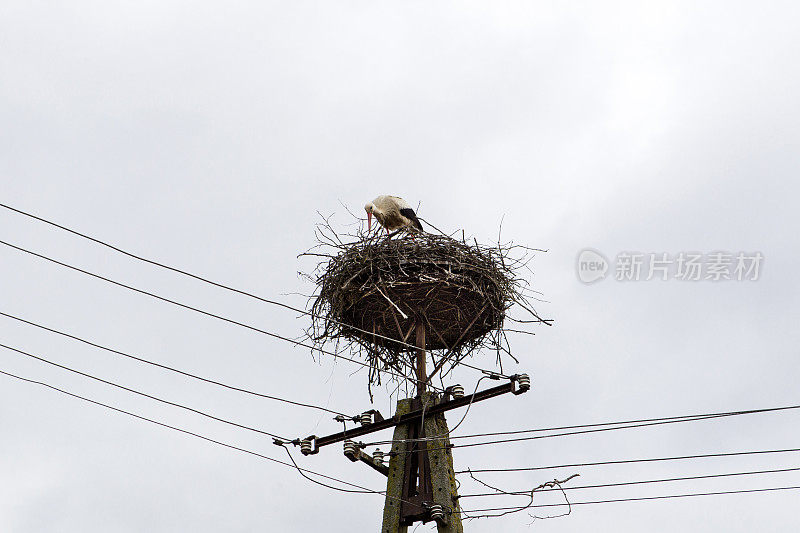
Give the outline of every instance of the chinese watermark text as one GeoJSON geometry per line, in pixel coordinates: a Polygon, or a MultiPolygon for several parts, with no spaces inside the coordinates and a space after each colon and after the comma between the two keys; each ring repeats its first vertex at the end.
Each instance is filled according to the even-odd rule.
{"type": "Polygon", "coordinates": [[[716,251],[707,253],[683,251],[678,253],[654,252],[646,253],[627,251],[618,253],[612,262],[596,249],[584,249],[579,254],[577,260],[577,273],[579,280],[585,283],[594,283],[612,275],[616,281],[649,281],[653,280],[666,281],[672,280],[683,281],[757,281],[761,273],[764,257],[761,252],[736,252],[716,251]]]}

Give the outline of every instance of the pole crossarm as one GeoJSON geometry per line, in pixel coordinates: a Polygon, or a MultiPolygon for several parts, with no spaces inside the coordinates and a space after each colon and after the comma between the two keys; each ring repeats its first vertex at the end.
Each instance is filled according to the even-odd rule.
{"type": "Polygon", "coordinates": [[[473,394],[441,402],[426,409],[418,409],[354,429],[346,430],[323,437],[312,435],[301,441],[301,452],[305,455],[316,454],[321,447],[343,441],[347,439],[352,439],[382,430],[416,421],[425,416],[441,413],[511,392],[516,395],[526,392],[530,387],[529,378],[524,374],[514,374],[508,383],[480,391],[473,394]]]}
{"type": "Polygon", "coordinates": [[[347,445],[345,447],[345,456],[353,462],[363,462],[372,468],[387,477],[389,473],[389,467],[371,457],[356,446],[352,452],[348,453],[347,445]]]}

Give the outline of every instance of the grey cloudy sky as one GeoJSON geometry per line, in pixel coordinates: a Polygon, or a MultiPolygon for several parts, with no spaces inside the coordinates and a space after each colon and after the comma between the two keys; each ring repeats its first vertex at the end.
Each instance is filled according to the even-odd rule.
{"type": "MultiPolygon", "coordinates": [[[[504,237],[550,251],[534,258],[532,283],[548,300],[537,308],[556,323],[512,340],[522,370],[534,376],[531,393],[475,405],[458,432],[471,433],[797,404],[798,354],[798,187],[798,8],[793,2],[401,2],[231,2],[5,1],[0,3],[0,169],[2,200],[145,255],[295,305],[313,288],[296,274],[314,265],[295,256],[312,245],[316,210],[349,222],[341,202],[355,210],[379,193],[400,194],[437,226],[493,240],[502,218],[504,237]],[[574,259],[587,246],[614,259],[619,252],[760,251],[765,257],[757,282],[661,281],[579,283],[574,259]]],[[[0,531],[71,531],[376,531],[384,502],[380,496],[342,494],[308,483],[296,471],[121,415],[0,375],[0,531]]],[[[356,413],[369,407],[365,374],[349,362],[313,361],[305,350],[138,295],[2,247],[0,251],[0,310],[193,372],[276,395],[356,413]]],[[[791,412],[454,450],[457,468],[508,467],[796,447],[800,436],[797,415],[791,412]]],[[[337,431],[339,425],[315,412],[248,397],[182,379],[0,317],[1,342],[175,401],[288,436],[337,431]]],[[[574,507],[571,517],[530,524],[539,531],[797,531],[796,491],[574,507]]],[[[133,261],[2,209],[2,239],[259,327],[296,337],[307,324],[304,318],[133,261]]],[[[0,368],[284,460],[268,438],[213,423],[1,350],[0,368]]],[[[489,475],[484,480],[516,491],[577,472],[581,485],[798,466],[795,453],[489,475]]],[[[572,492],[573,501],[800,485],[795,473],[572,492]]],[[[334,446],[300,464],[380,491],[386,487],[377,474],[350,462],[334,446]]],[[[523,513],[467,523],[467,531],[527,530],[532,518],[523,513]]],[[[512,498],[464,499],[466,509],[515,504],[512,498]]],[[[479,376],[466,368],[454,377],[470,389],[479,376]]],[[[386,390],[377,393],[375,407],[388,412],[390,399],[386,390]]],[[[480,487],[463,479],[462,492],[478,492],[480,487]]],[[[488,367],[493,358],[487,353],[474,361],[488,367]]]]}

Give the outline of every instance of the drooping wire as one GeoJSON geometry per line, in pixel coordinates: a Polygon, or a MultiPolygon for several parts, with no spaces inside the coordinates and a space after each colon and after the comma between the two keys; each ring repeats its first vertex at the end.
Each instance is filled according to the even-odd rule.
{"type": "Polygon", "coordinates": [[[283,441],[290,440],[270,432],[224,419],[199,410],[191,407],[157,397],[119,384],[72,368],[10,346],[0,343],[0,347],[42,362],[111,386],[168,405],[189,411],[210,419],[243,429],[272,437],[283,441]]]}
{"type": "Polygon", "coordinates": [[[488,378],[488,376],[483,376],[479,378],[475,386],[475,389],[473,393],[470,398],[470,402],[468,403],[467,408],[464,414],[460,420],[455,426],[444,433],[435,437],[430,438],[440,438],[448,436],[458,428],[465,420],[473,403],[476,394],[481,381],[488,378]]]}
{"type": "Polygon", "coordinates": [[[567,468],[624,464],[655,462],[679,460],[686,460],[725,457],[754,455],[767,454],[790,453],[800,452],[800,448],[786,448],[784,449],[760,450],[749,451],[702,454],[653,458],[645,458],[621,460],[612,460],[593,462],[576,463],[531,467],[493,468],[472,469],[456,471],[455,474],[502,472],[510,472],[533,471],[567,468]]]}
{"type": "MultiPolygon", "coordinates": [[[[287,337],[270,331],[266,330],[223,316],[146,291],[60,261],[7,242],[0,240],[0,244],[58,265],[144,295],[226,322],[232,324],[281,340],[331,356],[355,363],[366,368],[370,368],[369,364],[317,347],[287,337]]],[[[387,369],[383,371],[391,375],[416,383],[417,379],[387,369]]],[[[437,388],[431,384],[431,388],[437,388]]]]}
{"type": "Polygon", "coordinates": [[[361,490],[357,489],[346,489],[330,485],[314,479],[305,474],[302,469],[298,466],[286,445],[287,443],[276,440],[275,444],[283,448],[286,452],[292,464],[298,471],[301,476],[314,483],[333,490],[350,493],[379,493],[378,491],[374,491],[370,489],[361,490]]]}
{"type": "Polygon", "coordinates": [[[187,377],[235,391],[267,399],[307,408],[316,409],[333,414],[345,416],[350,416],[343,413],[323,407],[287,399],[250,390],[207,378],[159,363],[136,356],[122,351],[107,347],[66,332],[58,330],[0,311],[0,315],[80,342],[90,346],[140,362],[173,372],[187,377]]]}

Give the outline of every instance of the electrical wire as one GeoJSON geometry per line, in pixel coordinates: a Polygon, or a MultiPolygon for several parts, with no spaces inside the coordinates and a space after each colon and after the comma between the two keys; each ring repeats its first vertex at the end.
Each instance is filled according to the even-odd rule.
{"type": "MultiPolygon", "coordinates": [[[[533,440],[556,437],[595,433],[609,431],[646,427],[669,424],[713,419],[731,416],[735,416],[735,414],[723,414],[721,415],[713,415],[701,416],[690,418],[626,425],[607,428],[590,429],[551,434],[495,440],[491,441],[452,445],[448,448],[461,448],[490,445],[533,440]]],[[[786,406],[775,410],[794,409],[800,408],[800,406],[786,406]]]]}
{"type": "Polygon", "coordinates": [[[784,449],[762,450],[736,452],[729,452],[706,454],[701,454],[654,458],[647,458],[578,463],[532,467],[494,468],[472,469],[457,471],[454,474],[502,472],[538,471],[543,470],[567,468],[609,465],[639,463],[669,461],[738,456],[800,452],[800,448],[788,448],[784,449]]]}
{"type": "MultiPolygon", "coordinates": [[[[626,498],[599,500],[577,502],[531,505],[530,508],[538,508],[555,507],[571,505],[583,505],[653,500],[659,500],[690,497],[738,494],[790,490],[795,490],[800,489],[800,486],[786,486],[782,487],[776,487],[715,492],[693,493],[643,497],[626,498]]],[[[518,505],[513,507],[503,507],[469,510],[460,510],[463,514],[493,511],[499,511],[518,508],[518,505]]]]}
{"type": "MultiPolygon", "coordinates": [[[[281,340],[321,353],[355,363],[366,368],[370,368],[370,364],[347,357],[340,354],[307,344],[270,331],[266,330],[186,304],[123,283],[57,260],[10,243],[0,240],[0,244],[58,265],[101,280],[112,284],[198,313],[272,337],[281,340]]],[[[387,369],[383,372],[417,383],[417,379],[387,369]]],[[[437,388],[430,383],[431,388],[437,388]]]]}
{"type": "MultiPolygon", "coordinates": [[[[695,414],[621,421],[543,428],[481,433],[465,435],[450,436],[451,439],[475,438],[489,436],[511,435],[536,432],[557,431],[568,429],[592,428],[604,426],[628,424],[637,424],[615,428],[607,428],[598,431],[641,427],[655,424],[649,424],[650,422],[667,423],[687,422],[734,416],[800,409],[800,405],[785,406],[736,411],[695,414]]],[[[543,438],[584,433],[582,431],[566,433],[521,439],[514,439],[495,441],[484,443],[476,443],[476,445],[487,444],[498,442],[513,442],[517,440],[528,440],[532,438],[543,438]]],[[[418,439],[406,439],[376,442],[371,444],[385,444],[397,442],[408,442],[416,440],[435,440],[427,437],[418,439]]],[[[468,445],[455,446],[463,447],[468,445]]]]}
{"type": "MultiPolygon", "coordinates": [[[[253,293],[224,284],[178,268],[133,253],[99,239],[36,215],[0,202],[1,207],[52,226],[105,247],[139,261],[168,270],[223,289],[266,303],[277,306],[315,318],[324,320],[375,337],[391,341],[395,344],[417,350],[417,346],[377,333],[359,328],[350,324],[346,324],[331,318],[320,316],[306,310],[281,302],[263,297],[253,293]]],[[[460,365],[483,372],[490,372],[462,361],[460,365]]],[[[503,379],[510,377],[502,375],[503,379]]]]}
{"type": "Polygon", "coordinates": [[[488,378],[488,376],[483,376],[479,378],[475,386],[475,389],[473,393],[470,398],[470,401],[464,414],[458,423],[451,429],[440,435],[432,437],[425,437],[431,439],[435,439],[444,437],[448,436],[460,426],[465,420],[469,412],[472,405],[479,386],[482,380],[488,378]]]}
{"type": "Polygon", "coordinates": [[[292,464],[298,471],[301,476],[314,483],[333,490],[350,493],[374,493],[375,491],[368,489],[364,490],[352,489],[345,489],[327,484],[314,479],[305,474],[302,469],[298,466],[286,445],[286,443],[276,441],[275,443],[283,448],[286,452],[292,464]]]}
{"type": "MultiPolygon", "coordinates": [[[[680,477],[612,483],[563,487],[565,491],[626,486],[681,481],[754,475],[800,471],[800,467],[766,470],[739,472],[680,477]]],[[[474,497],[501,496],[510,495],[530,496],[530,490],[523,490],[521,491],[508,491],[489,493],[481,493],[460,495],[459,499],[474,497]]],[[[537,491],[538,492],[560,491],[562,489],[549,489],[545,488],[537,491]]]]}
{"type": "Polygon", "coordinates": [[[309,316],[344,326],[350,329],[399,344],[416,350],[417,346],[369,331],[326,317],[322,317],[306,310],[278,301],[266,298],[253,293],[224,284],[178,268],[133,253],[99,239],[36,215],[5,204],[0,203],[1,207],[44,223],[103,246],[133,259],[183,275],[213,286],[227,290],[266,303],[277,306],[309,316]]]}
{"type": "Polygon", "coordinates": [[[684,421],[701,420],[705,418],[724,417],[796,409],[800,408],[800,405],[794,405],[769,408],[763,408],[747,410],[680,415],[665,417],[649,418],[630,420],[563,426],[547,428],[541,428],[496,432],[492,432],[454,436],[450,438],[470,438],[488,436],[510,435],[528,433],[551,431],[558,431],[568,429],[576,429],[615,425],[667,421],[684,421]]]}
{"type": "MultiPolygon", "coordinates": [[[[387,497],[386,491],[378,491],[328,475],[298,466],[288,449],[291,464],[260,453],[208,437],[204,435],[174,426],[79,395],[38,380],[23,377],[0,369],[0,374],[25,382],[35,384],[113,411],[123,414],[221,446],[285,466],[296,469],[306,479],[330,489],[348,492],[376,494],[387,497]],[[305,474],[313,475],[359,489],[354,491],[336,487],[314,480],[305,474]]],[[[394,500],[411,504],[413,502],[394,496],[388,496],[394,500]]],[[[281,442],[280,438],[276,437],[274,443],[283,447],[290,441],[281,442]]]]}
{"type": "Polygon", "coordinates": [[[323,407],[311,404],[300,402],[262,393],[231,385],[197,375],[172,367],[136,356],[122,351],[107,347],[66,332],[58,330],[0,311],[0,315],[80,342],[90,346],[140,362],[173,372],[187,377],[235,391],[267,399],[307,408],[315,409],[333,414],[345,416],[350,416],[343,413],[323,407]]]}
{"type": "MultiPolygon", "coordinates": [[[[174,426],[121,409],[59,388],[44,382],[23,377],[0,369],[1,374],[26,382],[39,385],[61,393],[111,410],[120,413],[169,429],[227,448],[231,449],[292,468],[299,468],[294,465],[251,450],[243,448],[227,443],[187,430],[174,426]]],[[[302,471],[311,474],[327,479],[370,492],[383,495],[385,491],[374,491],[365,487],[308,469],[302,468],[302,471]]]]}
{"type": "MultiPolygon", "coordinates": [[[[249,450],[155,420],[88,398],[64,390],[44,382],[23,377],[0,369],[0,373],[18,380],[39,385],[72,397],[169,429],[209,442],[272,462],[286,466],[368,492],[385,496],[385,491],[375,491],[362,486],[285,462],[260,453],[249,450]]],[[[756,489],[670,495],[646,497],[599,500],[580,502],[570,502],[571,505],[583,505],[607,503],[669,499],[687,497],[750,493],[800,489],[800,486],[787,486],[756,489]]],[[[764,450],[749,452],[739,452],[666,458],[630,460],[624,461],[610,461],[599,463],[588,463],[569,465],[561,465],[557,467],[544,467],[513,469],[476,469],[471,472],[484,472],[532,470],[573,466],[584,466],[625,462],[636,462],[681,459],[704,457],[713,457],[767,453],[795,452],[800,450],[800,449],[764,450]]],[[[509,509],[514,509],[518,507],[500,507],[496,508],[469,510],[461,510],[463,514],[490,511],[499,511],[509,509]]],[[[567,504],[538,504],[530,507],[551,507],[562,506],[567,504]]],[[[460,471],[456,473],[464,473],[468,471],[460,471]]]]}
{"type": "Polygon", "coordinates": [[[180,408],[223,423],[250,431],[262,434],[284,441],[291,441],[291,440],[269,432],[252,427],[227,420],[204,412],[181,404],[163,399],[95,376],[69,367],[49,360],[44,358],[4,344],[0,343],[0,347],[17,353],[50,365],[88,378],[131,393],[157,401],[164,404],[180,408]]]}
{"type": "MultiPolygon", "coordinates": [[[[132,258],[188,276],[208,284],[313,317],[321,318],[305,310],[272,300],[204,278],[195,274],[136,255],[100,240],[45,219],[1,203],[2,207],[51,225],[116,251],[132,258]]],[[[143,417],[67,392],[44,383],[17,376],[0,370],[0,373],[25,381],[41,385],[89,402],[179,431],[228,447],[285,465],[295,467],[302,473],[304,471],[353,486],[357,485],[298,467],[288,450],[292,465],[269,457],[224,443],[143,417]]],[[[61,265],[138,292],[223,320],[305,347],[309,346],[285,337],[194,308],[114,281],[51,259],[2,241],[0,243],[61,265]]],[[[85,340],[32,323],[4,313],[0,313],[7,317],[17,319],[35,326],[55,332],[112,352],[117,353],[198,379],[236,390],[292,404],[324,410],[336,414],[340,413],[317,406],[310,405],[261,394],[230,386],[181,371],[100,346],[85,340]]],[[[151,396],[70,368],[8,346],[0,344],[1,347],[32,357],[41,361],[155,400],[189,410],[210,418],[279,438],[272,434],[215,417],[190,408],[151,396]]],[[[800,487],[777,487],[771,488],[734,491],[672,495],[641,498],[633,498],[579,502],[572,502],[573,505],[634,501],[697,496],[744,493],[779,490],[792,490],[800,487]]],[[[798,468],[788,469],[747,472],[655,480],[577,487],[569,487],[568,490],[671,481],[778,472],[798,470],[798,468]]],[[[704,415],[688,415],[684,417],[670,417],[666,419],[644,419],[636,422],[650,422],[665,423],[700,420],[725,416],[730,416],[786,409],[794,409],[800,406],[704,415]]],[[[728,454],[712,454],[665,458],[619,461],[599,463],[584,463],[588,465],[648,461],[685,459],[703,457],[713,457],[759,453],[774,453],[800,451],[800,449],[788,449],[786,450],[764,450],[749,452],[736,452],[728,454]]],[[[463,447],[483,445],[581,433],[587,432],[574,432],[557,435],[550,435],[512,439],[506,439],[492,442],[458,445],[453,447],[463,447]]],[[[518,434],[532,432],[546,431],[549,429],[532,429],[515,431],[456,436],[450,438],[466,438],[482,436],[518,434]]],[[[567,426],[560,428],[550,428],[549,430],[565,429],[627,423],[629,422],[611,422],[599,424],[592,424],[580,426],[567,426]]],[[[656,425],[648,423],[639,425],[593,430],[599,431],[656,425]]],[[[524,470],[531,470],[530,469],[491,469],[473,470],[473,472],[524,470]]],[[[319,350],[324,353],[367,366],[360,362],[347,358],[335,353],[319,350]]],[[[401,341],[391,340],[412,349],[417,347],[401,341]]],[[[486,373],[486,370],[464,363],[463,365],[486,373]]],[[[363,488],[357,492],[370,492],[384,494],[380,491],[374,491],[363,488]]],[[[531,507],[562,506],[566,504],[552,504],[550,505],[535,505],[531,507]]],[[[504,509],[498,508],[466,512],[477,512],[504,509]]],[[[339,324],[336,320],[322,317],[324,320],[339,324]]],[[[379,338],[390,339],[379,334],[373,334],[379,338]]],[[[326,487],[341,490],[335,487],[322,484],[326,487]]],[[[412,440],[428,440],[432,438],[425,438],[412,440]]],[[[478,496],[476,495],[466,495],[461,497],[478,496]]],[[[320,483],[310,478],[306,478],[314,482],[320,483]]],[[[537,467],[541,468],[557,468],[555,467],[537,467]]],[[[399,376],[410,380],[407,376],[399,376]]],[[[367,331],[353,328],[362,332],[367,331]]]]}

